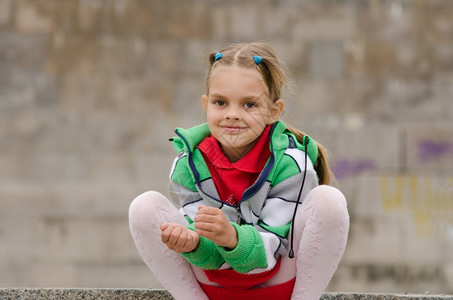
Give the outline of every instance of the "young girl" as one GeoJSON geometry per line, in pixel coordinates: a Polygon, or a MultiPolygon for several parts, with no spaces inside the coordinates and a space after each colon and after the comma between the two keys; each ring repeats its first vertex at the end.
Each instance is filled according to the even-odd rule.
{"type": "Polygon", "coordinates": [[[172,142],[178,154],[171,169],[170,178],[173,192],[177,194],[181,205],[179,211],[163,195],[156,192],[147,192],[137,197],[132,203],[129,211],[130,229],[138,250],[147,265],[166,289],[178,300],[223,299],[319,299],[335,271],[345,249],[349,226],[349,218],[345,199],[341,192],[329,185],[330,178],[325,149],[307,135],[289,127],[279,120],[284,104],[280,94],[287,81],[274,52],[266,43],[234,44],[219,52],[210,54],[206,93],[201,99],[207,118],[207,123],[188,129],[177,129],[172,142]]]}

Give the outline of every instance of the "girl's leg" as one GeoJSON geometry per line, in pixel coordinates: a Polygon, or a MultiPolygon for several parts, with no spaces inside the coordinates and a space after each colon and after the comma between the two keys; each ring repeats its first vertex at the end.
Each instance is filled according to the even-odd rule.
{"type": "Polygon", "coordinates": [[[342,193],[335,188],[325,185],[321,185],[311,191],[298,209],[295,222],[294,243],[295,258],[291,259],[286,256],[282,258],[280,270],[266,285],[272,285],[285,282],[296,277],[296,282],[291,299],[319,299],[326,288],[336,269],[341,259],[345,249],[349,228],[349,218],[346,201],[342,193]]]}
{"type": "Polygon", "coordinates": [[[157,192],[147,192],[138,196],[131,204],[129,210],[129,224],[131,233],[137,248],[143,260],[159,281],[172,295],[176,299],[192,299],[196,300],[203,299],[208,299],[199,285],[190,264],[181,256],[172,250],[168,249],[161,241],[161,237],[160,224],[167,222],[175,222],[183,224],[188,224],[185,219],[166,197],[157,192]]]}

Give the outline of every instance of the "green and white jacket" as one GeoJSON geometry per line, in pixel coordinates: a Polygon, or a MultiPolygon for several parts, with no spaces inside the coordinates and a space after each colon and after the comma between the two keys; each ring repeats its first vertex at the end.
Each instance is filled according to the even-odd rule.
{"type": "Polygon", "coordinates": [[[207,137],[211,135],[207,124],[202,124],[186,130],[179,128],[175,130],[177,136],[172,139],[174,147],[179,154],[173,164],[170,175],[172,193],[177,193],[181,206],[180,211],[190,223],[189,228],[194,229],[192,221],[197,212],[199,205],[216,207],[222,210],[235,228],[238,235],[238,244],[236,248],[231,250],[217,245],[204,237],[200,237],[200,243],[194,251],[182,254],[189,262],[205,270],[231,268],[240,273],[260,273],[271,269],[276,265],[278,257],[287,253],[288,249],[288,235],[294,210],[305,170],[306,174],[305,183],[300,199],[301,204],[309,191],[318,185],[318,178],[313,166],[318,156],[318,150],[315,142],[310,139],[307,148],[308,156],[306,169],[305,160],[304,145],[298,142],[295,136],[287,130],[286,126],[281,120],[272,125],[270,132],[271,137],[270,144],[271,155],[255,183],[245,190],[237,208],[220,201],[216,188],[204,159],[197,146],[207,137]]]}

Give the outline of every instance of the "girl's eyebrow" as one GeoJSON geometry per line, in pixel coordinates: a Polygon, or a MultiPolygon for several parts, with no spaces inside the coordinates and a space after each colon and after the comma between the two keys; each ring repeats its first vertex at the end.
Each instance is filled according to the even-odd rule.
{"type": "MultiPolygon", "coordinates": [[[[261,99],[266,96],[262,94],[258,95],[254,94],[249,94],[251,95],[248,95],[241,97],[241,100],[251,100],[256,101],[261,99]]],[[[220,93],[211,93],[210,95],[209,93],[209,98],[227,98],[226,96],[220,93]]]]}
{"type": "Polygon", "coordinates": [[[217,93],[210,93],[209,96],[209,98],[216,97],[222,97],[220,98],[225,97],[223,94],[217,93]]]}

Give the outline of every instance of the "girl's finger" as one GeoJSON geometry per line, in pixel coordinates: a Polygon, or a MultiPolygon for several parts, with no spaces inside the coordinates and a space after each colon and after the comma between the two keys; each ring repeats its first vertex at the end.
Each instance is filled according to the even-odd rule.
{"type": "Polygon", "coordinates": [[[163,227],[165,227],[162,231],[162,225],[161,228],[162,232],[161,233],[161,238],[162,242],[167,243],[168,243],[169,240],[172,232],[173,230],[173,225],[169,224],[164,224],[167,225],[163,227]]]}
{"type": "Polygon", "coordinates": [[[181,228],[177,227],[174,227],[172,231],[168,240],[168,244],[169,243],[173,245],[177,245],[178,240],[181,233],[181,228]]]}
{"type": "Polygon", "coordinates": [[[206,231],[201,229],[196,229],[196,233],[200,236],[210,239],[211,235],[212,235],[210,231],[206,231]]]}
{"type": "Polygon", "coordinates": [[[182,231],[179,235],[175,245],[177,248],[177,249],[181,251],[184,247],[187,239],[187,233],[186,231],[182,231]]]}
{"type": "Polygon", "coordinates": [[[167,223],[162,223],[160,226],[160,230],[163,231],[170,225],[167,223]]]}
{"type": "Polygon", "coordinates": [[[210,207],[201,205],[198,208],[197,216],[199,214],[217,215],[220,213],[224,213],[219,209],[214,207],[210,207]]]}
{"type": "Polygon", "coordinates": [[[195,222],[195,224],[194,225],[196,230],[202,230],[208,232],[210,232],[214,231],[216,227],[215,223],[205,222],[195,222]]]}
{"type": "Polygon", "coordinates": [[[194,217],[194,221],[197,222],[214,223],[218,222],[219,221],[219,217],[217,215],[203,214],[199,214],[194,217]]]}

